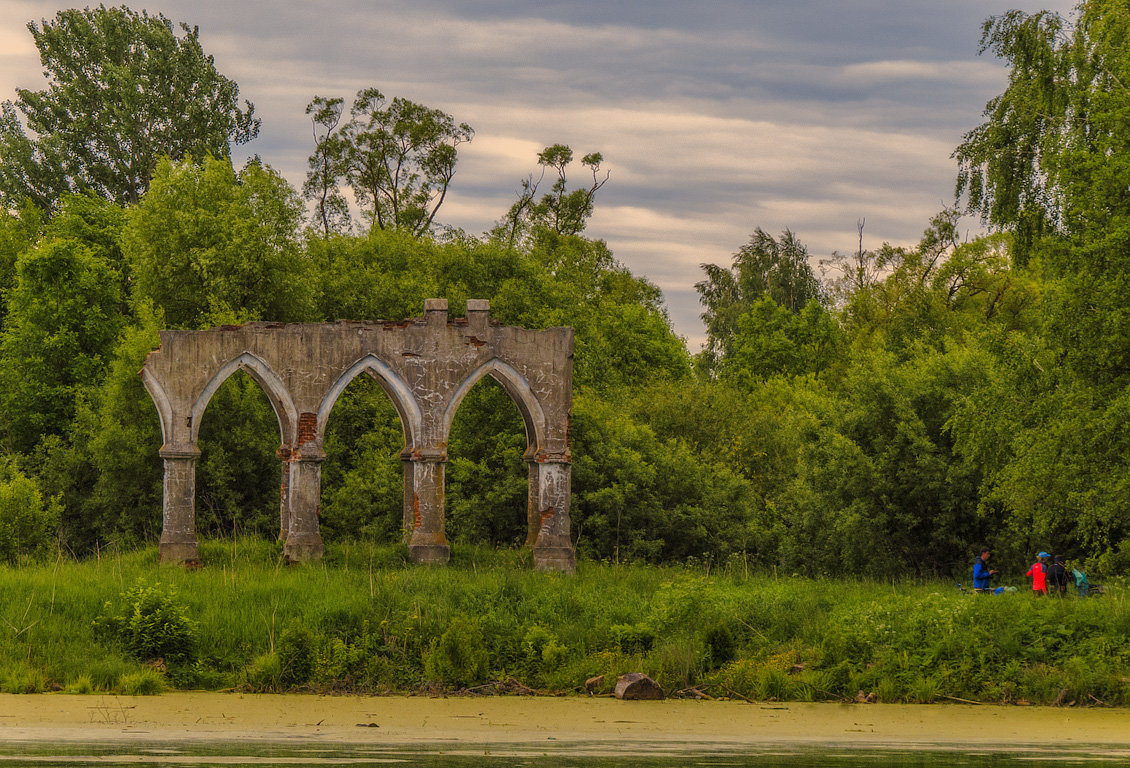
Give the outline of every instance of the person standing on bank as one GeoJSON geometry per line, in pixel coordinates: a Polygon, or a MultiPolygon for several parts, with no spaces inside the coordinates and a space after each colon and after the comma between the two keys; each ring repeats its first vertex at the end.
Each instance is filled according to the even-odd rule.
{"type": "Polygon", "coordinates": [[[988,560],[991,553],[989,549],[983,547],[978,558],[975,562],[973,583],[975,591],[981,593],[987,593],[991,591],[991,581],[992,577],[997,575],[998,571],[990,569],[988,565],[988,560]]]}
{"type": "Polygon", "coordinates": [[[1051,558],[1052,562],[1047,566],[1046,573],[1046,585],[1048,590],[1048,594],[1055,596],[1065,596],[1067,589],[1068,579],[1064,556],[1060,554],[1056,554],[1051,558]]]}
{"type": "Polygon", "coordinates": [[[1045,560],[1049,557],[1048,553],[1042,551],[1037,554],[1037,560],[1029,569],[1025,575],[1032,577],[1033,584],[1032,588],[1035,595],[1046,595],[1046,573],[1045,560]]]}

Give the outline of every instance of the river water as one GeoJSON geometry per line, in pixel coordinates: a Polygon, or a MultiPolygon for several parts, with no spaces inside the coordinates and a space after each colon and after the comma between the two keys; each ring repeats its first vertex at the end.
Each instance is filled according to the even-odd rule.
{"type": "Polygon", "coordinates": [[[868,747],[774,747],[763,750],[747,748],[738,750],[685,747],[668,744],[623,746],[619,748],[606,744],[554,744],[535,749],[528,744],[450,745],[375,746],[279,743],[89,743],[46,744],[39,742],[0,741],[0,765],[25,767],[76,766],[250,766],[257,768],[307,766],[426,766],[430,768],[510,768],[520,766],[564,768],[672,768],[684,766],[732,766],[736,768],[874,768],[890,766],[912,768],[1065,768],[1101,765],[1130,767],[1130,753],[1123,747],[1106,749],[1101,746],[1005,750],[938,748],[897,749],[868,747]]]}

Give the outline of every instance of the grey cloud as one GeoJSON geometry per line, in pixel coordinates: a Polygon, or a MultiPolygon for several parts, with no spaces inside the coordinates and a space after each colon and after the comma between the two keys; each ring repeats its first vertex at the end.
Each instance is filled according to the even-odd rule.
{"type": "MultiPolygon", "coordinates": [[[[300,187],[312,141],[304,107],[314,94],[346,96],[367,85],[444,109],[477,128],[477,140],[464,151],[443,220],[472,232],[481,232],[503,213],[540,147],[561,140],[582,151],[602,150],[614,176],[600,195],[590,234],[606,238],[619,259],[663,287],[675,328],[696,344],[702,336],[696,292],[701,262],[727,263],[757,225],[775,234],[789,226],[809,246],[814,259],[854,245],[856,219],[867,217],[866,245],[917,240],[929,216],[951,200],[954,168],[949,154],[1005,80],[999,63],[976,54],[982,19],[1013,6],[1070,11],[1072,1],[952,0],[944,3],[897,0],[714,0],[710,2],[585,0],[567,3],[490,0],[476,2],[329,0],[316,4],[262,0],[155,0],[147,8],[199,26],[203,44],[264,118],[261,136],[243,151],[259,154],[300,187]]],[[[53,15],[58,5],[34,0],[10,0],[0,27],[0,41],[26,36],[25,20],[53,15]]],[[[7,98],[40,70],[32,50],[0,57],[0,98],[7,98]]]]}

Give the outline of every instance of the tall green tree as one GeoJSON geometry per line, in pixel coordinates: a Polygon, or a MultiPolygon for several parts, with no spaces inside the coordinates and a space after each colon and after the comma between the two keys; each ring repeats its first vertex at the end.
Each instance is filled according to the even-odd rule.
{"type": "MultiPolygon", "coordinates": [[[[1103,247],[1126,245],[1130,204],[1125,193],[1125,180],[1130,170],[1130,126],[1126,119],[1130,97],[1130,12],[1124,0],[1087,0],[1079,5],[1074,23],[1048,10],[1031,15],[1015,10],[984,22],[981,51],[990,51],[1010,64],[1009,83],[1004,92],[987,104],[984,123],[968,133],[954,154],[959,163],[957,193],[965,193],[967,206],[993,226],[1015,234],[1014,255],[1022,265],[1043,236],[1077,242],[1080,235],[1103,247]]],[[[1054,253],[1053,261],[1071,271],[1079,258],[1091,263],[1094,259],[1076,246],[1054,253]]]]}
{"type": "Polygon", "coordinates": [[[572,522],[581,553],[619,561],[680,562],[692,557],[719,561],[746,548],[756,550],[766,534],[752,514],[751,485],[736,473],[728,463],[699,455],[684,441],[676,437],[660,438],[649,425],[632,418],[623,397],[609,401],[590,392],[575,395],[573,428],[574,444],[572,522]]]}
{"type": "Polygon", "coordinates": [[[49,83],[45,90],[18,89],[16,102],[6,101],[0,111],[0,205],[12,209],[28,198],[43,209],[52,209],[65,192],[89,191],[120,204],[134,204],[142,197],[162,155],[178,160],[190,156],[229,157],[231,143],[244,143],[256,137],[260,126],[250,102],[239,103],[237,84],[220,74],[200,44],[198,29],[181,23],[178,30],[168,18],[122,7],[59,10],[54,19],[28,23],[49,83]]]}
{"type": "Polygon", "coordinates": [[[782,541],[781,560],[790,570],[834,574],[848,567],[852,572],[878,576],[949,573],[964,560],[989,529],[978,515],[978,492],[981,478],[977,465],[965,462],[955,453],[947,422],[972,370],[970,357],[923,349],[921,354],[904,361],[880,348],[858,351],[837,387],[798,385],[796,403],[810,418],[797,420],[803,427],[795,480],[774,500],[782,512],[787,532],[782,541]]]}
{"type": "Polygon", "coordinates": [[[314,203],[314,217],[317,225],[322,229],[323,237],[329,237],[330,233],[347,230],[350,224],[350,215],[347,201],[341,193],[339,183],[345,171],[342,165],[344,158],[344,149],[341,145],[342,137],[334,132],[341,120],[344,103],[341,98],[326,98],[317,97],[306,107],[306,113],[311,116],[312,127],[316,150],[308,159],[309,171],[303,187],[303,195],[314,203]]]}
{"type": "Polygon", "coordinates": [[[100,380],[113,352],[122,322],[118,275],[109,265],[80,242],[70,239],[48,240],[21,256],[17,264],[17,281],[8,300],[8,318],[0,342],[0,406],[3,410],[2,430],[9,448],[29,453],[45,436],[69,436],[79,399],[88,396],[100,380]]]}
{"type": "Polygon", "coordinates": [[[455,239],[440,243],[403,232],[374,230],[361,237],[342,236],[313,240],[309,245],[319,282],[319,316],[329,319],[393,319],[418,315],[426,297],[437,296],[448,298],[452,313],[458,313],[467,298],[489,298],[492,316],[505,323],[531,328],[567,325],[575,328],[574,380],[580,385],[604,387],[643,382],[653,376],[679,378],[689,374],[689,360],[684,343],[672,332],[659,289],[618,263],[604,242],[546,232],[530,245],[512,249],[495,240],[455,239]]]}
{"type": "Polygon", "coordinates": [[[989,324],[1028,329],[1038,323],[1039,295],[1033,275],[1012,269],[1007,255],[1009,238],[999,233],[962,241],[957,230],[958,212],[950,208],[933,217],[916,247],[892,246],[886,243],[874,251],[861,250],[847,257],[837,253],[830,262],[840,275],[831,284],[840,306],[839,318],[846,333],[858,346],[881,345],[905,357],[922,354],[921,343],[934,348],[960,342],[960,335],[989,324]],[[861,271],[869,277],[860,280],[861,271]]]}
{"type": "Polygon", "coordinates": [[[591,183],[570,190],[567,170],[574,160],[574,151],[568,145],[554,144],[543,149],[538,155],[538,165],[542,168],[536,180],[532,174],[522,181],[518,197],[504,218],[496,225],[493,234],[510,245],[519,242],[539,227],[560,235],[578,235],[583,232],[594,209],[596,194],[610,178],[610,171],[600,169],[604,158],[600,152],[588,153],[581,158],[581,163],[591,174],[591,183]],[[553,180],[550,191],[538,196],[538,191],[548,171],[553,173],[553,180]]]}
{"type": "Polygon", "coordinates": [[[455,174],[458,146],[473,139],[474,131],[468,124],[455,122],[451,115],[398,96],[388,100],[376,87],[359,90],[350,110],[350,119],[338,128],[341,100],[317,97],[306,107],[315,124],[315,152],[310,159],[310,169],[305,187],[306,194],[320,205],[325,231],[329,229],[329,213],[340,213],[340,202],[332,195],[339,178],[351,188],[355,199],[365,212],[372,228],[404,230],[417,236],[431,229],[455,174]]]}
{"type": "MultiPolygon", "coordinates": [[[[16,278],[16,264],[19,256],[33,247],[40,235],[45,222],[43,212],[28,200],[15,215],[0,208],[0,296],[6,295],[14,285],[16,278]]],[[[0,299],[0,321],[4,316],[6,309],[4,302],[0,299]]]]}
{"type": "Polygon", "coordinates": [[[707,342],[704,352],[708,365],[730,353],[738,330],[738,319],[752,308],[753,304],[763,297],[768,297],[791,312],[799,312],[810,299],[824,300],[824,291],[811,266],[807,249],[792,232],[786,229],[778,240],[758,227],[749,241],[735,253],[730,268],[712,264],[701,265],[707,276],[695,286],[705,310],[702,315],[707,331],[707,342]]]}
{"type": "Polygon", "coordinates": [[[766,296],[754,302],[749,311],[740,316],[731,354],[718,362],[719,377],[748,385],[775,375],[820,374],[838,360],[841,354],[842,335],[836,319],[817,300],[810,300],[799,313],[792,313],[766,296]]]}
{"type": "Polygon", "coordinates": [[[156,457],[163,441],[158,414],[138,374],[148,354],[159,344],[158,330],[163,326],[148,301],[137,303],[132,323],[123,329],[102,381],[78,405],[74,429],[69,440],[47,438],[33,457],[41,484],[47,495],[62,497],[64,509],[60,529],[62,543],[68,550],[81,554],[95,551],[113,542],[127,547],[156,539],[161,530],[162,468],[156,457]]]}
{"type": "Polygon", "coordinates": [[[1130,199],[1125,192],[1130,170],[1130,11],[1124,0],[1085,0],[1070,20],[1048,12],[1029,15],[1014,11],[986,22],[981,45],[1010,64],[1007,89],[987,106],[985,122],[969,134],[955,154],[961,166],[957,191],[966,193],[968,206],[1011,237],[1013,261],[1045,276],[1042,335],[1029,340],[1018,335],[984,344],[994,354],[983,368],[987,373],[953,421],[963,450],[986,461],[983,509],[1002,516],[1013,528],[1111,564],[1130,554],[1130,532],[1125,524],[1127,458],[1124,423],[1130,383],[1130,279],[1130,199]]]}
{"type": "Polygon", "coordinates": [[[1069,91],[1076,88],[1068,82],[1069,63],[1065,55],[1072,44],[1063,41],[1066,21],[1056,13],[1045,11],[1034,14],[1013,10],[985,21],[982,32],[981,52],[991,51],[1010,63],[1009,85],[1003,93],[989,102],[985,111],[986,121],[965,135],[963,143],[953,153],[959,164],[957,193],[966,195],[968,210],[979,213],[988,224],[1015,232],[1018,260],[1025,263],[1035,240],[1056,228],[1063,217],[1052,158],[1061,153],[1074,119],[1069,91]]]}
{"type": "Polygon", "coordinates": [[[139,205],[130,210],[122,245],[133,274],[135,299],[148,299],[163,313],[168,328],[198,328],[214,323],[264,319],[284,321],[308,320],[312,307],[307,266],[298,236],[302,211],[297,194],[275,170],[253,161],[237,174],[227,159],[208,156],[202,162],[161,160],[151,187],[139,205]]]}

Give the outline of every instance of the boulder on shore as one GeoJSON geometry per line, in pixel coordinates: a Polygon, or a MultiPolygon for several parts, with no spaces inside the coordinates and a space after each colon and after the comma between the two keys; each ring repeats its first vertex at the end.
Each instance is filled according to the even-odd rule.
{"type": "Polygon", "coordinates": [[[631,673],[621,676],[617,681],[614,694],[617,698],[625,700],[660,700],[665,698],[663,690],[653,679],[642,673],[631,673]]]}

